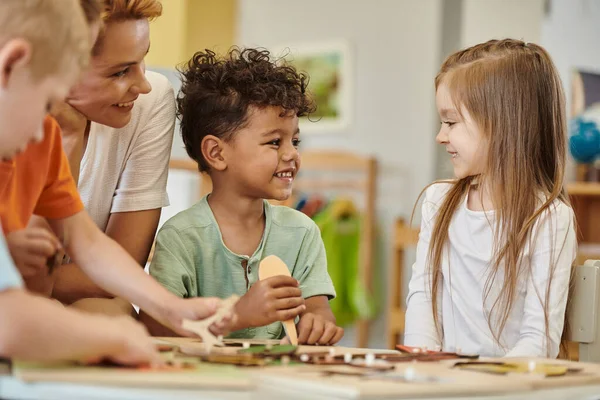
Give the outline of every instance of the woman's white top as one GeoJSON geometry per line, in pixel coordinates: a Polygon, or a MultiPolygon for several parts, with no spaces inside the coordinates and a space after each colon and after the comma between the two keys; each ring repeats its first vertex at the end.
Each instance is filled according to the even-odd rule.
{"type": "Polygon", "coordinates": [[[105,231],[111,213],[138,211],[160,208],[170,205],[166,189],[169,162],[175,125],[175,101],[173,89],[166,77],[155,72],[147,71],[146,76],[152,87],[151,93],[139,95],[132,110],[131,120],[127,126],[117,129],[95,123],[91,124],[87,146],[81,164],[78,188],[87,212],[101,230],[105,231]]]}

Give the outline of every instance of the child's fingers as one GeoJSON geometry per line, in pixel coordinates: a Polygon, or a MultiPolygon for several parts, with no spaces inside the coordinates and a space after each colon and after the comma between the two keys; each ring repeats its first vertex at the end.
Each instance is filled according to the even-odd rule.
{"type": "Polygon", "coordinates": [[[46,229],[42,228],[35,227],[31,227],[26,230],[28,239],[32,240],[36,239],[45,241],[49,243],[56,249],[62,248],[60,241],[53,233],[46,229]]]}
{"type": "Polygon", "coordinates": [[[318,343],[321,345],[326,345],[330,343],[332,339],[335,335],[337,331],[337,327],[335,324],[331,323],[327,323],[324,325],[324,329],[323,333],[319,339],[318,338],[318,343]]]}
{"type": "Polygon", "coordinates": [[[230,313],[225,315],[222,319],[213,323],[208,329],[215,335],[223,335],[229,332],[229,327],[234,323],[235,313],[230,313]]]}
{"type": "Polygon", "coordinates": [[[24,263],[24,264],[30,267],[30,268],[41,269],[46,267],[46,265],[47,257],[43,254],[32,253],[28,253],[23,257],[24,263]]]}
{"type": "Polygon", "coordinates": [[[304,299],[301,297],[289,297],[287,298],[282,298],[277,300],[273,303],[276,310],[284,310],[293,309],[299,306],[304,305],[304,299]]]}
{"type": "Polygon", "coordinates": [[[29,260],[25,260],[23,264],[19,266],[19,270],[24,279],[35,277],[45,272],[45,262],[43,258],[41,263],[36,263],[36,259],[29,260]]]}
{"type": "Polygon", "coordinates": [[[158,367],[164,364],[164,362],[160,355],[152,346],[141,345],[139,346],[133,346],[124,353],[121,353],[112,357],[113,360],[121,364],[128,365],[150,365],[153,367],[158,367]]]}
{"type": "Polygon", "coordinates": [[[301,298],[302,294],[301,290],[299,288],[295,287],[280,287],[278,288],[272,289],[272,293],[273,297],[278,299],[291,298],[301,298]]]}
{"type": "Polygon", "coordinates": [[[276,319],[280,321],[283,321],[295,318],[297,316],[303,312],[306,308],[305,305],[301,305],[292,309],[284,310],[280,310],[276,312],[276,319]]]}
{"type": "Polygon", "coordinates": [[[217,320],[217,324],[225,326],[229,325],[233,319],[234,315],[236,315],[232,312],[230,312],[226,314],[218,321],[217,320]]]}
{"type": "Polygon", "coordinates": [[[163,361],[153,342],[149,336],[146,328],[129,317],[122,317],[117,320],[123,330],[123,335],[126,335],[125,342],[125,349],[119,351],[116,355],[110,358],[127,365],[151,365],[156,366],[161,365],[163,361]]]}
{"type": "Polygon", "coordinates": [[[197,297],[199,298],[185,299],[184,301],[191,312],[186,314],[191,314],[192,318],[186,316],[186,318],[195,319],[195,320],[204,319],[209,317],[215,313],[221,303],[221,299],[213,297],[214,298],[202,297],[197,297]]]}
{"type": "Polygon", "coordinates": [[[180,335],[187,337],[197,337],[196,334],[187,330],[182,328],[182,323],[184,319],[197,320],[201,320],[209,317],[215,313],[221,302],[220,298],[196,297],[198,298],[178,299],[169,307],[167,307],[168,311],[164,313],[159,321],[180,335]]]}
{"type": "Polygon", "coordinates": [[[320,338],[323,334],[324,330],[324,325],[321,320],[315,319],[309,336],[307,342],[309,345],[316,344],[320,338]]]}
{"type": "Polygon", "coordinates": [[[296,287],[299,285],[298,281],[294,278],[289,276],[279,275],[280,276],[276,276],[266,279],[265,282],[266,282],[273,288],[277,288],[289,286],[290,287],[296,287]]]}
{"type": "Polygon", "coordinates": [[[307,342],[310,333],[312,329],[312,326],[314,322],[314,317],[309,314],[302,317],[299,322],[297,328],[298,326],[298,342],[303,344],[307,342]]]}
{"type": "Polygon", "coordinates": [[[184,329],[180,327],[173,326],[169,326],[169,328],[173,330],[174,332],[183,337],[197,338],[200,336],[199,335],[195,333],[184,329]]]}
{"type": "MultiPolygon", "coordinates": [[[[42,257],[46,259],[51,256],[52,256],[56,253],[58,249],[53,242],[43,239],[31,239],[27,244],[27,251],[31,254],[42,257]]],[[[43,260],[44,265],[47,260],[43,260]]]]}
{"type": "Polygon", "coordinates": [[[225,326],[221,324],[217,323],[213,323],[213,324],[209,326],[208,331],[215,336],[224,335],[225,331],[225,326]]]}
{"type": "Polygon", "coordinates": [[[332,339],[330,340],[330,344],[333,345],[339,342],[342,338],[344,334],[344,329],[340,327],[336,327],[336,332],[332,339]]]}

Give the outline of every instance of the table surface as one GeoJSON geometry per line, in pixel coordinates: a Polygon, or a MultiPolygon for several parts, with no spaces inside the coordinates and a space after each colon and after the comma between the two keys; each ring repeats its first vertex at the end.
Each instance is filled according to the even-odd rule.
{"type": "MultiPolygon", "coordinates": [[[[92,386],[60,383],[24,383],[9,375],[0,376],[0,399],[23,400],[79,400],[83,399],[96,400],[118,399],[123,400],[162,400],[172,398],[180,400],[239,400],[243,399],[278,400],[298,400],[307,398],[307,393],[292,389],[288,389],[270,385],[266,382],[258,381],[255,390],[248,392],[210,391],[192,390],[170,390],[92,386]]],[[[508,400],[513,399],[536,400],[557,400],[561,399],[580,400],[600,399],[600,385],[594,385],[559,389],[555,389],[496,396],[458,397],[452,397],[453,400],[508,400]]],[[[335,397],[331,395],[321,397],[310,394],[311,400],[339,399],[352,397],[335,397]]]]}
{"type": "MultiPolygon", "coordinates": [[[[78,400],[82,399],[103,400],[113,399],[128,400],[163,400],[169,398],[177,398],[177,400],[200,399],[223,400],[254,399],[267,400],[303,400],[308,398],[312,400],[329,399],[362,399],[358,385],[347,384],[344,380],[325,378],[313,379],[315,371],[307,369],[299,372],[293,369],[282,374],[278,372],[282,367],[271,367],[263,369],[244,369],[243,377],[250,383],[251,388],[225,389],[174,389],[142,387],[120,387],[112,384],[108,385],[55,382],[24,382],[12,375],[8,364],[0,362],[0,399],[23,400],[78,400]]],[[[514,390],[510,393],[499,395],[495,394],[485,395],[466,396],[456,393],[451,399],[492,400],[525,399],[529,400],[536,399],[552,400],[565,399],[585,400],[600,399],[600,380],[596,379],[600,374],[595,372],[595,382],[584,386],[576,383],[568,387],[552,387],[544,381],[539,390],[514,390]]],[[[577,364],[587,368],[582,372],[600,371],[600,365],[592,364],[577,364]]],[[[449,396],[435,397],[430,394],[424,394],[420,399],[449,398],[449,396]]],[[[427,371],[429,363],[423,363],[419,370],[427,371]]],[[[394,398],[395,394],[388,393],[385,398],[394,398]]],[[[439,371],[439,366],[434,368],[428,371],[439,371]]],[[[401,387],[398,387],[398,396],[401,396],[401,387]]],[[[469,379],[468,388],[472,385],[469,379]]]]}

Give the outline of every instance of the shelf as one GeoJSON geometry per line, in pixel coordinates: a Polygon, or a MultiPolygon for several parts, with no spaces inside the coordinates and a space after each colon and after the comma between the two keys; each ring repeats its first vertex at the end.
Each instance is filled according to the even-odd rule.
{"type": "Polygon", "coordinates": [[[596,182],[574,182],[576,183],[571,183],[566,186],[567,192],[570,196],[600,196],[600,183],[596,182]]]}

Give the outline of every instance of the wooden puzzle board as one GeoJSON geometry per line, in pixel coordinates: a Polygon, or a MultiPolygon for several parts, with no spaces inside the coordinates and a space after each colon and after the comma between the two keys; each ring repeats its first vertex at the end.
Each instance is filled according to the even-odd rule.
{"type": "MultiPolygon", "coordinates": [[[[581,369],[581,373],[577,374],[547,378],[534,374],[525,374],[521,375],[517,378],[527,382],[534,390],[554,388],[570,387],[586,385],[600,384],[600,365],[591,363],[572,362],[564,360],[548,359],[540,359],[535,361],[537,362],[548,364],[564,365],[570,368],[581,369]]],[[[528,362],[533,359],[519,358],[511,358],[509,359],[496,359],[496,360],[521,362],[528,362]]],[[[506,377],[507,379],[512,379],[512,377],[506,377]]]]}
{"type": "MultiPolygon", "coordinates": [[[[59,382],[75,384],[84,384],[105,385],[121,387],[139,387],[205,389],[246,390],[254,388],[250,377],[255,371],[269,369],[274,367],[258,368],[240,368],[230,365],[219,365],[201,362],[195,359],[195,367],[190,369],[159,371],[140,369],[116,367],[85,366],[72,364],[45,364],[15,363],[13,367],[13,376],[25,382],[59,382]]],[[[185,350],[185,354],[167,352],[162,354],[166,359],[193,360],[193,355],[205,352],[205,347],[201,340],[193,338],[174,338],[156,338],[156,344],[170,344],[181,350],[185,350]]],[[[228,340],[224,342],[240,347],[212,347],[213,352],[223,354],[234,354],[240,349],[243,342],[247,342],[254,345],[267,344],[276,345],[279,341],[242,340],[228,340]]],[[[355,356],[378,351],[366,349],[356,349],[340,347],[334,347],[335,354],[343,354],[350,353],[355,356]]],[[[299,346],[300,351],[307,354],[316,353],[321,353],[331,348],[326,346],[299,346]]],[[[308,369],[315,368],[311,365],[304,365],[308,369]]],[[[396,353],[396,351],[382,351],[386,353],[396,353]]]]}
{"type": "Polygon", "coordinates": [[[76,384],[105,385],[119,387],[160,388],[245,391],[253,389],[254,385],[249,376],[244,370],[228,365],[218,365],[199,363],[192,369],[157,371],[131,368],[86,366],[69,364],[40,364],[14,363],[13,368],[13,376],[25,382],[58,382],[76,384]]]}
{"type": "MultiPolygon", "coordinates": [[[[407,382],[401,379],[391,380],[382,378],[335,375],[328,375],[327,371],[345,372],[342,368],[315,366],[311,368],[293,366],[272,368],[257,372],[256,377],[259,387],[272,394],[299,393],[306,398],[358,398],[362,399],[377,398],[392,398],[396,399],[415,398],[441,398],[459,396],[501,396],[554,388],[568,388],[585,385],[600,384],[600,366],[593,364],[573,363],[557,360],[539,360],[539,362],[565,364],[573,368],[582,368],[582,373],[578,375],[548,378],[538,375],[523,374],[495,375],[479,372],[459,370],[452,367],[456,361],[399,363],[390,375],[401,377],[406,368],[412,367],[417,381],[407,382]],[[423,377],[435,377],[437,381],[419,382],[423,377]]],[[[508,361],[505,359],[483,359],[487,361],[508,361]]],[[[349,372],[358,370],[356,368],[346,367],[349,372]]]]}
{"type": "MultiPolygon", "coordinates": [[[[311,354],[327,352],[332,348],[334,356],[350,353],[354,356],[363,356],[368,353],[381,354],[400,354],[395,350],[387,350],[365,349],[334,346],[321,346],[299,345],[297,352],[303,354],[311,354]]],[[[206,352],[206,347],[200,339],[175,337],[161,337],[155,339],[161,343],[167,343],[179,346],[182,352],[190,355],[199,354],[206,352]]],[[[214,347],[210,350],[218,354],[233,354],[237,352],[244,341],[252,345],[261,345],[268,344],[275,345],[280,342],[276,340],[238,340],[240,339],[231,340],[225,339],[224,342],[227,345],[239,345],[239,347],[214,347]]]]}
{"type": "Polygon", "coordinates": [[[473,372],[469,372],[454,370],[440,363],[401,363],[394,373],[401,375],[406,367],[413,367],[416,373],[416,379],[428,376],[436,376],[437,382],[406,382],[402,380],[394,381],[375,379],[367,379],[354,376],[330,375],[324,375],[322,371],[327,371],[331,367],[316,367],[309,370],[300,367],[287,370],[283,367],[262,371],[257,376],[259,386],[269,387],[272,394],[279,388],[304,394],[305,398],[319,397],[340,398],[384,398],[405,399],[426,397],[430,398],[464,396],[481,396],[529,391],[528,384],[516,382],[510,385],[495,376],[480,376],[474,379],[473,372]]]}
{"type": "MultiPolygon", "coordinates": [[[[519,374],[497,375],[451,368],[458,361],[450,360],[435,362],[408,362],[396,364],[395,370],[382,375],[376,375],[374,371],[351,366],[297,365],[238,368],[230,365],[218,365],[205,363],[178,353],[163,353],[167,359],[196,360],[191,369],[156,371],[130,368],[69,365],[48,365],[17,363],[13,366],[13,375],[24,382],[59,382],[73,384],[105,385],[114,387],[165,388],[204,390],[245,391],[268,387],[269,393],[294,393],[303,398],[406,398],[507,395],[523,393],[552,388],[566,388],[592,384],[600,385],[600,364],[574,363],[558,360],[536,360],[536,362],[565,365],[582,370],[579,374],[547,378],[536,374],[519,374]],[[402,377],[407,368],[411,368],[416,379],[406,382],[402,377]],[[355,376],[366,371],[371,376],[355,376]]],[[[196,339],[182,338],[158,338],[157,343],[169,343],[198,352],[204,345],[196,339]]],[[[357,357],[377,350],[334,347],[336,355],[350,353],[357,357]]],[[[306,353],[328,351],[328,346],[301,346],[300,351],[306,353]]],[[[480,361],[518,361],[529,362],[531,359],[484,359],[480,361]]],[[[218,351],[235,352],[240,348],[226,347],[218,351]]],[[[252,341],[253,345],[265,343],[260,341],[252,341]]],[[[384,349],[384,353],[396,353],[384,349]]]]}

